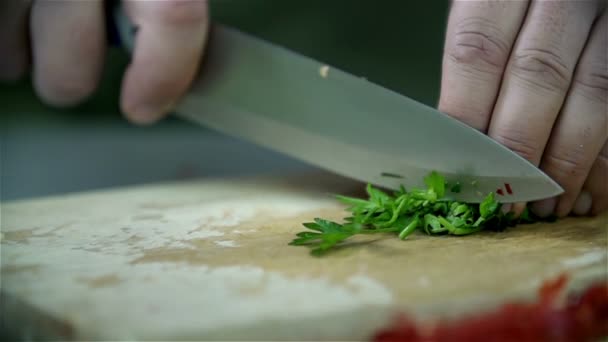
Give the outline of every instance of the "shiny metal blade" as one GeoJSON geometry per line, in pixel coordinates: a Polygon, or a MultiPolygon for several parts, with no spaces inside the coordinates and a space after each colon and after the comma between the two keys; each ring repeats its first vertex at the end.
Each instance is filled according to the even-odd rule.
{"type": "MultiPolygon", "coordinates": [[[[189,93],[176,107],[177,115],[216,130],[269,148],[348,177],[387,188],[425,188],[424,177],[433,170],[443,174],[450,184],[460,184],[460,192],[447,194],[454,199],[470,202],[479,202],[490,192],[498,193],[497,199],[504,203],[523,202],[556,196],[563,192],[562,188],[535,166],[483,134],[430,107],[347,73],[222,25],[213,25],[201,72],[189,93]]],[[[133,27],[118,6],[115,12],[117,28],[128,49],[133,48],[133,27]]]]}
{"type": "Polygon", "coordinates": [[[563,192],[562,188],[535,166],[483,134],[432,108],[354,76],[227,27],[216,25],[213,29],[202,71],[191,91],[176,108],[177,114],[221,132],[259,144],[354,179],[393,189],[403,185],[407,188],[424,187],[423,179],[432,169],[443,174],[451,184],[460,183],[461,192],[449,194],[455,199],[477,203],[490,192],[496,191],[501,202],[509,203],[530,201],[554,196],[563,192]]]}

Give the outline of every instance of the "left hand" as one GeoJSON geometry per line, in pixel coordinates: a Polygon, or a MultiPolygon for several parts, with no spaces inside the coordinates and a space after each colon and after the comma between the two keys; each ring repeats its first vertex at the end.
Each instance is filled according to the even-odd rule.
{"type": "MultiPolygon", "coordinates": [[[[538,166],[564,188],[565,193],[558,198],[550,198],[533,204],[531,208],[538,215],[598,214],[608,208],[608,19],[607,2],[602,0],[556,1],[531,0],[527,1],[454,1],[450,13],[446,38],[439,110],[454,117],[483,132],[538,166]]],[[[521,212],[526,204],[517,204],[511,209],[516,213],[521,212]]]]}

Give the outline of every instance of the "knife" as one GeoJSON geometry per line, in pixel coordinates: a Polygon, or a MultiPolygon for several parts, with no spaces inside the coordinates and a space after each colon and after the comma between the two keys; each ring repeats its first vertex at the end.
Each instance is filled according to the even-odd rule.
{"type": "MultiPolygon", "coordinates": [[[[174,108],[174,115],[231,136],[268,148],[343,176],[389,189],[425,188],[424,177],[432,171],[442,174],[450,185],[459,184],[460,192],[445,192],[450,199],[479,204],[489,192],[495,192],[497,200],[503,203],[527,202],[559,195],[564,190],[537,167],[484,134],[433,108],[333,67],[226,26],[213,23],[210,28],[205,56],[201,63],[201,71],[188,92],[174,108]]],[[[137,31],[120,7],[116,5],[112,17],[121,43],[131,52],[137,31]]]]}

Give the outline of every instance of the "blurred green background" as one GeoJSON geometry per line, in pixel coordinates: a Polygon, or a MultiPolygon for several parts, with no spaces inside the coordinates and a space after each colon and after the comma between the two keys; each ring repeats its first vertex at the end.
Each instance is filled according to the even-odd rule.
{"type": "MultiPolygon", "coordinates": [[[[118,110],[118,102],[122,73],[128,62],[128,55],[117,49],[109,49],[102,83],[96,94],[80,106],[65,110],[48,108],[38,100],[27,79],[17,84],[0,84],[0,197],[5,200],[190,177],[221,176],[249,173],[278,173],[302,170],[310,167],[294,160],[240,141],[229,138],[171,117],[151,127],[136,127],[125,121],[118,110]]],[[[210,2],[212,19],[234,27],[342,69],[432,106],[436,105],[438,98],[444,33],[448,14],[448,0],[423,1],[369,0],[216,0],[210,2]]]]}

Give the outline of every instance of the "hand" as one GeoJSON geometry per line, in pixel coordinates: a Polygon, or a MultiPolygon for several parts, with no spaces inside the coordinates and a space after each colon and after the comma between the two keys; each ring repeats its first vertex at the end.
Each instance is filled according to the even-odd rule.
{"type": "MultiPolygon", "coordinates": [[[[446,38],[439,110],[461,120],[471,126],[482,131],[539,167],[564,188],[565,193],[559,197],[533,203],[531,207],[536,214],[543,216],[555,214],[561,217],[572,213],[580,215],[597,214],[608,208],[608,21],[607,2],[602,0],[562,1],[509,1],[454,1],[450,13],[446,38]]],[[[512,210],[517,213],[521,212],[526,204],[513,205],[512,210]]]]}
{"type": "MultiPolygon", "coordinates": [[[[21,78],[31,65],[35,90],[44,102],[50,105],[62,107],[75,105],[83,101],[95,91],[102,72],[107,39],[106,34],[103,0],[74,1],[26,0],[8,0],[1,3],[0,20],[4,26],[0,33],[0,80],[9,81],[21,78]]],[[[127,14],[139,30],[131,63],[125,73],[121,91],[121,109],[130,120],[136,123],[150,123],[160,119],[185,92],[190,85],[197,71],[206,40],[209,24],[207,1],[203,0],[149,1],[124,0],[124,7],[127,14]]]]}

